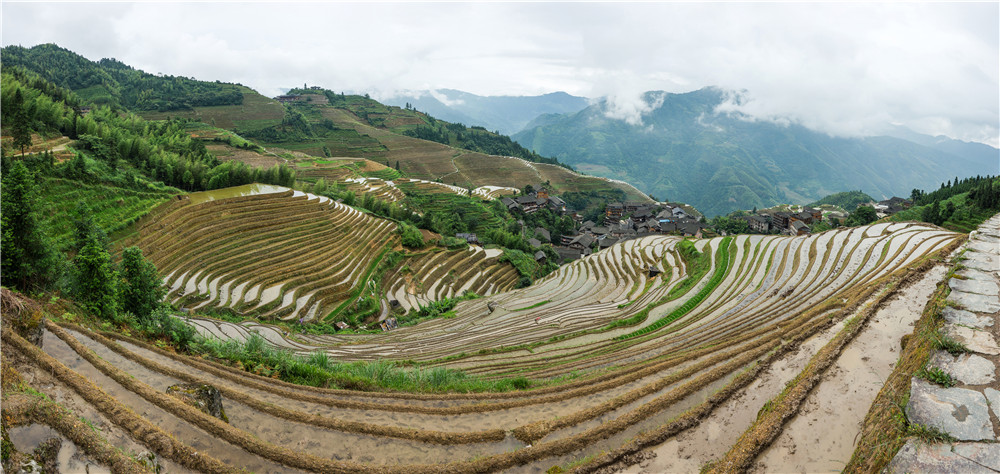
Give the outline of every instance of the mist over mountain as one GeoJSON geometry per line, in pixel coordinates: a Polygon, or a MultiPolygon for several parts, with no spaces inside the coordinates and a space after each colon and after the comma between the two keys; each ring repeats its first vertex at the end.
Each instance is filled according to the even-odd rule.
{"type": "Polygon", "coordinates": [[[402,107],[407,103],[421,111],[450,122],[461,123],[472,126],[480,126],[509,135],[524,129],[533,119],[544,114],[562,114],[580,111],[589,105],[589,99],[568,94],[564,92],[557,92],[536,96],[483,96],[452,89],[439,89],[434,91],[400,92],[390,97],[379,97],[380,101],[386,104],[402,107]]]}
{"type": "Polygon", "coordinates": [[[952,178],[997,173],[999,152],[990,146],[916,134],[907,139],[886,136],[857,138],[835,137],[794,124],[755,120],[736,112],[720,112],[719,105],[732,103],[734,94],[714,87],[686,93],[647,92],[642,99],[650,105],[638,121],[620,119],[614,105],[603,99],[576,113],[542,117],[525,130],[514,135],[515,140],[541,154],[554,157],[585,172],[625,180],[660,199],[687,201],[708,215],[724,214],[733,210],[765,207],[788,202],[807,203],[840,190],[861,190],[873,196],[908,196],[913,188],[931,189],[952,178]]]}

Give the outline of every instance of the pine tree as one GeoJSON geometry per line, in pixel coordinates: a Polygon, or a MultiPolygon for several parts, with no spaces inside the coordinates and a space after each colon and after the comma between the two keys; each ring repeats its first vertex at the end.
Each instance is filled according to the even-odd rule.
{"type": "Polygon", "coordinates": [[[91,238],[74,259],[74,264],[76,268],[76,297],[86,308],[99,317],[109,320],[114,318],[117,308],[117,273],[114,268],[110,255],[97,238],[91,238]]]}
{"type": "Polygon", "coordinates": [[[21,90],[17,89],[14,94],[11,107],[14,111],[11,115],[11,132],[14,147],[20,148],[22,157],[24,156],[27,147],[30,147],[32,143],[29,125],[30,120],[23,106],[23,96],[21,90]]]}
{"type": "Polygon", "coordinates": [[[33,175],[21,161],[14,163],[4,175],[0,189],[0,229],[2,229],[2,244],[0,244],[0,259],[4,284],[25,291],[44,287],[54,281],[57,265],[57,257],[40,225],[35,207],[36,187],[33,175]]]}
{"type": "Polygon", "coordinates": [[[166,290],[161,284],[161,279],[154,264],[143,257],[142,250],[135,246],[124,249],[122,254],[121,271],[118,291],[119,295],[119,306],[122,310],[130,311],[142,321],[148,319],[154,309],[159,306],[166,290]]]}

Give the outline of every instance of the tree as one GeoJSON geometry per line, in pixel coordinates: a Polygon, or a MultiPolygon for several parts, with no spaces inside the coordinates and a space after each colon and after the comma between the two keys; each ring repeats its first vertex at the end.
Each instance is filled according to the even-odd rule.
{"type": "Polygon", "coordinates": [[[30,120],[23,106],[23,98],[21,90],[17,89],[14,94],[11,107],[13,110],[11,124],[11,133],[13,140],[13,147],[20,148],[22,157],[24,156],[27,147],[30,147],[32,143],[30,132],[30,120]]]}
{"type": "Polygon", "coordinates": [[[22,162],[18,161],[13,164],[3,177],[0,189],[0,230],[2,230],[2,244],[0,244],[0,259],[4,284],[25,291],[45,287],[55,279],[58,259],[40,224],[35,207],[36,187],[33,175],[22,162]]]}
{"type": "Polygon", "coordinates": [[[91,238],[74,259],[74,265],[76,269],[76,297],[90,311],[103,319],[112,320],[116,314],[117,307],[116,286],[117,276],[109,253],[96,238],[91,238]]]}
{"type": "Polygon", "coordinates": [[[866,225],[876,220],[877,216],[873,207],[869,206],[858,206],[855,212],[851,213],[847,220],[846,224],[850,226],[857,226],[866,225]]]}
{"type": "Polygon", "coordinates": [[[154,309],[159,306],[165,294],[165,289],[161,284],[161,279],[154,264],[143,257],[142,251],[138,247],[132,246],[123,250],[122,254],[121,269],[118,292],[119,296],[119,308],[131,312],[138,317],[140,321],[148,320],[154,309]]]}

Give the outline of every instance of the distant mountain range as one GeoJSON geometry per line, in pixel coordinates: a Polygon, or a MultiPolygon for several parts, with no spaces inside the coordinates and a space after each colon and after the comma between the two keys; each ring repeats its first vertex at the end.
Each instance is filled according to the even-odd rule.
{"type": "Polygon", "coordinates": [[[668,199],[690,203],[711,217],[739,209],[766,208],[783,202],[807,203],[842,190],[861,190],[877,198],[894,195],[908,196],[913,188],[931,189],[952,178],[996,174],[1000,171],[1000,150],[986,145],[917,134],[905,129],[897,129],[894,137],[886,136],[859,138],[834,137],[793,124],[783,125],[728,113],[716,113],[716,108],[727,98],[727,92],[713,87],[687,93],[646,92],[646,103],[663,102],[643,117],[642,123],[634,125],[608,116],[608,103],[603,99],[575,113],[539,116],[524,130],[512,138],[544,156],[551,156],[590,174],[625,180],[661,200],[668,199]]]}
{"type": "Polygon", "coordinates": [[[498,131],[502,134],[509,135],[520,131],[538,116],[545,114],[564,114],[580,111],[589,105],[589,99],[570,95],[564,92],[557,92],[536,96],[481,96],[457,90],[447,89],[439,89],[431,91],[415,91],[397,93],[392,97],[380,97],[380,101],[385,104],[403,107],[408,103],[418,110],[440,119],[455,123],[462,123],[469,126],[482,126],[491,131],[498,131]]]}

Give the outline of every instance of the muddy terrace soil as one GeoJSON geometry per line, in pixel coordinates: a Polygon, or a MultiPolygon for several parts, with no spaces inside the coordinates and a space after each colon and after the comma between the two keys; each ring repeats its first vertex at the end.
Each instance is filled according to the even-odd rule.
{"type": "MultiPolygon", "coordinates": [[[[507,393],[375,393],[296,386],[198,358],[183,356],[112,333],[95,333],[77,326],[48,323],[41,350],[5,329],[4,352],[16,355],[16,369],[39,382],[38,389],[116,427],[104,436],[128,450],[149,449],[176,469],[221,472],[239,467],[268,472],[544,472],[555,466],[582,471],[625,468],[629,461],[642,463],[630,471],[696,470],[729,449],[788,382],[802,378],[818,386],[786,429],[800,452],[812,438],[800,440],[801,423],[820,423],[851,374],[891,366],[899,336],[908,330],[905,316],[941,275],[935,260],[961,244],[963,236],[925,225],[903,223],[844,229],[807,237],[741,236],[694,241],[696,248],[711,258],[704,276],[692,282],[675,237],[651,237],[625,242],[566,266],[547,278],[519,291],[500,287],[490,297],[460,303],[455,318],[433,320],[381,334],[285,337],[284,332],[262,323],[238,324],[191,318],[203,334],[240,339],[255,331],[274,344],[302,352],[325,351],[336,360],[414,360],[428,367],[452,367],[485,377],[524,376],[539,383],[534,389],[507,393]],[[208,383],[220,389],[229,424],[165,395],[167,386],[181,382],[208,383]],[[611,323],[631,318],[633,325],[615,326],[611,323]],[[650,264],[665,270],[651,278],[650,264]]],[[[252,291],[257,305],[276,281],[256,271],[242,280],[228,276],[239,270],[196,264],[197,255],[173,263],[174,257],[197,251],[198,235],[180,239],[172,222],[211,222],[225,200],[204,203],[204,211],[185,204],[140,228],[139,238],[168,270],[173,297],[193,306],[190,293],[207,292],[209,302],[245,302],[252,291]]],[[[331,205],[288,193],[280,198],[247,195],[232,202],[269,206],[270,212],[249,220],[277,219],[299,206],[294,222],[311,212],[328,213],[331,205]]],[[[770,451],[759,444],[750,458],[762,470],[826,469],[827,464],[802,464],[786,458],[793,445],[777,435],[770,451]]],[[[425,299],[448,293],[433,284],[470,255],[441,253],[420,257],[425,299]]],[[[867,380],[855,388],[869,401],[858,401],[862,417],[878,384],[867,380]]],[[[344,210],[345,218],[359,220],[355,233],[380,224],[344,210]]],[[[375,252],[345,249],[366,264],[375,252]]],[[[406,298],[406,285],[386,285],[386,291],[406,298]]],[[[227,226],[206,225],[200,234],[225,233],[227,226]]],[[[834,430],[849,454],[847,430],[834,430]]],[[[291,301],[313,294],[301,289],[291,301]]],[[[310,284],[304,279],[286,287],[296,288],[310,284]]],[[[300,309],[323,301],[310,298],[300,309]]],[[[221,250],[230,237],[217,237],[221,250]]],[[[368,236],[380,246],[392,243],[368,236]]]]}

